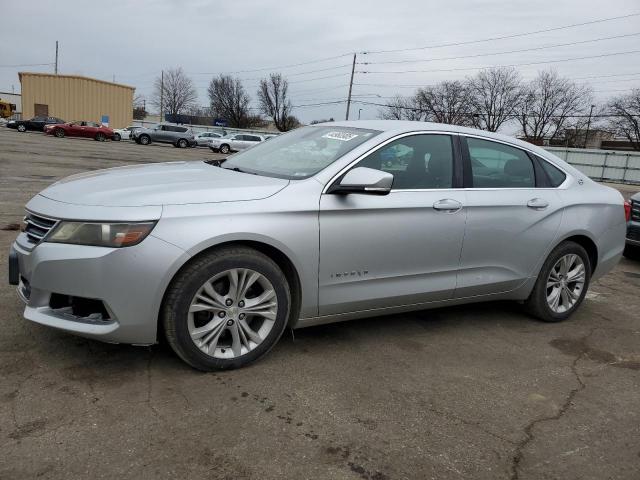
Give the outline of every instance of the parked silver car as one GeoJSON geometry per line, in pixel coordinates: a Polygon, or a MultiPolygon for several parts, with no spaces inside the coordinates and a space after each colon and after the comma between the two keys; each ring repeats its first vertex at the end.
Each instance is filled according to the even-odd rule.
{"type": "Polygon", "coordinates": [[[233,151],[240,151],[252,147],[265,140],[265,137],[261,135],[251,134],[232,134],[225,137],[210,140],[209,146],[212,151],[226,154],[233,151]]]}
{"type": "Polygon", "coordinates": [[[608,272],[618,261],[624,248],[626,226],[623,199],[617,191],[598,184],[547,151],[524,142],[488,132],[441,124],[389,121],[361,121],[324,124],[297,129],[220,162],[181,162],[123,167],[72,176],[48,187],[28,203],[24,229],[10,250],[10,277],[26,304],[24,316],[31,321],[95,339],[136,344],[153,344],[162,333],[182,360],[201,370],[237,368],[267,353],[286,329],[456,304],[502,299],[523,301],[527,311],[543,321],[566,320],[581,304],[590,282],[608,272]]]}
{"type": "Polygon", "coordinates": [[[211,140],[216,139],[223,137],[222,133],[212,132],[203,132],[195,135],[194,139],[197,146],[209,146],[211,140]]]}
{"type": "Polygon", "coordinates": [[[196,145],[193,132],[190,128],[181,125],[163,124],[159,124],[149,128],[142,128],[134,130],[131,134],[131,138],[138,144],[147,145],[153,142],[165,143],[169,143],[179,148],[191,147],[196,145]]]}

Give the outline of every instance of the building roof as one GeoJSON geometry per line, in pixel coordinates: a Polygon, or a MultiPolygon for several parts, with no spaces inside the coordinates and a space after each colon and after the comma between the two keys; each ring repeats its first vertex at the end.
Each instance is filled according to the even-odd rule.
{"type": "Polygon", "coordinates": [[[26,72],[18,72],[19,78],[21,83],[23,75],[26,76],[52,77],[57,78],[69,78],[74,79],[91,81],[108,85],[131,89],[132,91],[136,88],[131,86],[102,80],[84,76],[78,75],[67,75],[48,73],[26,72]]]}

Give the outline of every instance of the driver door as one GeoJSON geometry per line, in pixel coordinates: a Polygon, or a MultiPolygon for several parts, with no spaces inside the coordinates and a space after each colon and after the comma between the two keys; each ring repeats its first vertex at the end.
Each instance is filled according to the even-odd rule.
{"type": "Polygon", "coordinates": [[[362,166],[386,171],[395,175],[392,191],[388,195],[324,193],[320,200],[319,316],[423,303],[453,298],[466,222],[465,192],[457,187],[461,180],[457,174],[457,141],[455,136],[436,134],[412,134],[389,142],[364,158],[354,166],[362,166]]]}

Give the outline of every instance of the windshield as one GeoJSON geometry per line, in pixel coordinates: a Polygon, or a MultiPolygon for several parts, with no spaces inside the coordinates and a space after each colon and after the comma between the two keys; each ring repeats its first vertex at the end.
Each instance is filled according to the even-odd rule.
{"type": "Polygon", "coordinates": [[[224,162],[223,168],[238,169],[245,172],[288,179],[302,179],[307,178],[319,172],[342,156],[381,132],[379,131],[345,127],[327,126],[315,126],[313,127],[303,127],[261,143],[249,149],[234,155],[224,162]]]}

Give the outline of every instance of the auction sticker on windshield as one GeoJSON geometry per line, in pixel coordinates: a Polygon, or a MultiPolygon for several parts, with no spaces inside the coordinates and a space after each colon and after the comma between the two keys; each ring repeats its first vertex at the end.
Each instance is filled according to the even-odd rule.
{"type": "Polygon", "coordinates": [[[322,136],[325,138],[343,141],[348,141],[352,139],[357,137],[359,135],[355,134],[346,132],[341,132],[335,131],[337,132],[329,132],[322,136]]]}

